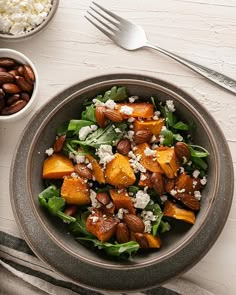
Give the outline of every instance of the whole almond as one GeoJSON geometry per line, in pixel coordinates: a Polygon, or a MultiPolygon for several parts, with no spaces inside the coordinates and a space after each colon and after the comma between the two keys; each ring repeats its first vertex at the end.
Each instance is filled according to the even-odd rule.
{"type": "Polygon", "coordinates": [[[118,224],[116,230],[116,238],[119,243],[124,243],[129,242],[130,238],[130,233],[128,228],[126,224],[121,222],[121,223],[118,224]]]}
{"type": "Polygon", "coordinates": [[[97,193],[96,198],[101,204],[105,206],[109,204],[111,201],[107,193],[105,192],[99,192],[101,193],[97,193]]]}
{"type": "Polygon", "coordinates": [[[16,101],[20,100],[21,97],[20,94],[14,94],[10,96],[7,98],[7,105],[9,106],[16,102],[16,101]]]}
{"type": "Polygon", "coordinates": [[[10,74],[6,72],[0,72],[0,85],[4,84],[5,83],[11,83],[15,80],[14,79],[13,75],[10,74]]]}
{"type": "Polygon", "coordinates": [[[152,137],[152,133],[148,130],[139,130],[134,133],[134,140],[136,144],[146,143],[150,142],[150,141],[152,137]]]}
{"type": "Polygon", "coordinates": [[[0,99],[4,98],[5,97],[5,93],[0,87],[0,99]]]}
{"type": "Polygon", "coordinates": [[[3,108],[2,112],[0,113],[3,115],[10,115],[16,113],[22,109],[24,108],[27,103],[27,102],[23,100],[19,100],[17,101],[10,106],[8,107],[3,108]]]}
{"type": "Polygon", "coordinates": [[[14,59],[8,58],[0,58],[0,66],[3,67],[8,67],[6,68],[14,66],[16,63],[14,59]]]}
{"type": "Polygon", "coordinates": [[[79,176],[84,178],[87,179],[91,179],[93,178],[92,171],[88,168],[86,164],[76,164],[74,168],[74,170],[79,176]]]}
{"type": "Polygon", "coordinates": [[[8,73],[12,75],[14,77],[19,76],[19,72],[15,69],[8,72],[8,73]]]}
{"type": "Polygon", "coordinates": [[[122,116],[118,110],[114,110],[106,108],[105,113],[105,117],[113,122],[121,122],[123,121],[123,117],[122,116]]]}
{"type": "Polygon", "coordinates": [[[126,224],[131,231],[135,233],[137,232],[142,233],[143,233],[145,227],[142,219],[137,216],[133,214],[126,214],[123,219],[126,224]]]}
{"type": "Polygon", "coordinates": [[[28,93],[24,92],[22,92],[21,95],[21,99],[22,99],[28,102],[30,99],[30,95],[28,93]]]}
{"type": "Polygon", "coordinates": [[[17,71],[19,72],[20,76],[24,76],[24,70],[22,65],[21,65],[17,67],[17,71]]]}
{"type": "Polygon", "coordinates": [[[178,193],[174,195],[174,199],[175,198],[180,201],[186,206],[191,209],[195,211],[198,211],[200,208],[200,203],[194,196],[187,193],[178,193]]]}
{"type": "MultiPolygon", "coordinates": [[[[60,136],[55,140],[53,149],[54,149],[55,152],[60,152],[63,148],[66,138],[66,134],[64,134],[60,136]]],[[[22,98],[23,100],[23,97],[22,98]]]]}
{"type": "Polygon", "coordinates": [[[23,72],[24,78],[25,78],[27,82],[33,84],[35,81],[35,77],[34,73],[32,69],[29,65],[23,65],[23,72]]]}
{"type": "Polygon", "coordinates": [[[106,108],[103,106],[97,106],[95,110],[95,114],[96,120],[98,124],[101,128],[103,128],[107,125],[108,121],[108,120],[105,116],[105,112],[106,108]]]}
{"type": "Polygon", "coordinates": [[[71,205],[69,206],[68,206],[64,212],[66,215],[73,216],[77,213],[78,209],[79,208],[75,205],[71,205]]]}
{"type": "Polygon", "coordinates": [[[3,89],[5,93],[13,94],[20,93],[21,91],[21,90],[16,84],[12,83],[6,83],[2,85],[2,89],[3,89]]]}
{"type": "Polygon", "coordinates": [[[7,72],[6,68],[0,66],[0,72],[7,72]]]}
{"type": "Polygon", "coordinates": [[[162,174],[157,172],[153,172],[151,177],[151,181],[153,188],[158,195],[163,195],[165,191],[164,188],[164,182],[162,174]]]}
{"type": "Polygon", "coordinates": [[[131,143],[129,139],[121,139],[118,143],[116,147],[118,152],[123,155],[127,155],[131,149],[131,143]]]}
{"type": "Polygon", "coordinates": [[[20,76],[17,76],[15,77],[16,83],[20,88],[22,90],[27,92],[31,92],[33,89],[33,88],[32,84],[28,83],[25,78],[20,76]]]}
{"type": "Polygon", "coordinates": [[[188,162],[190,160],[191,156],[190,150],[187,144],[183,142],[177,142],[175,145],[174,150],[176,155],[179,160],[184,161],[185,158],[188,162]]]}
{"type": "Polygon", "coordinates": [[[134,235],[136,240],[139,244],[141,248],[145,249],[149,248],[149,245],[147,240],[144,234],[140,233],[135,233],[134,235]]]}

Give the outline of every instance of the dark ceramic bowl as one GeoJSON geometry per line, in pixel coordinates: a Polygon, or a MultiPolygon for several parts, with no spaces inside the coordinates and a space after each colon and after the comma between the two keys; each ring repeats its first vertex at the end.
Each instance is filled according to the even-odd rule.
{"type": "Polygon", "coordinates": [[[13,160],[10,186],[12,206],[18,224],[21,229],[28,244],[37,255],[59,273],[81,285],[92,289],[112,291],[131,291],[151,288],[162,284],[186,271],[195,264],[206,254],[218,237],[226,221],[231,204],[233,193],[233,172],[231,156],[225,139],[218,126],[206,109],[195,99],[186,93],[166,82],[150,77],[131,74],[116,74],[97,77],[84,81],[73,86],[56,96],[35,115],[29,123],[24,132],[19,143],[13,160]],[[164,236],[162,249],[141,255],[137,255],[132,261],[115,261],[85,247],[74,240],[72,236],[68,235],[64,226],[58,221],[49,216],[38,204],[37,197],[43,188],[43,183],[41,178],[43,161],[45,157],[45,150],[52,146],[55,136],[56,128],[63,122],[73,118],[79,118],[84,98],[93,98],[99,93],[108,89],[115,85],[127,86],[129,94],[147,97],[156,96],[162,101],[169,99],[173,100],[179,115],[183,120],[193,119],[197,125],[197,129],[194,134],[195,142],[205,147],[210,153],[209,159],[208,183],[202,194],[201,209],[193,226],[181,226],[174,231],[164,236]]]}

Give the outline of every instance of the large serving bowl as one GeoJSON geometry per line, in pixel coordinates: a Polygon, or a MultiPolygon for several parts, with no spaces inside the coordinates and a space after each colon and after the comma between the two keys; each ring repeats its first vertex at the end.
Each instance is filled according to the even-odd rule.
{"type": "Polygon", "coordinates": [[[131,74],[113,74],[90,79],[77,84],[57,95],[34,116],[23,133],[15,154],[12,165],[10,186],[12,206],[18,224],[21,229],[28,244],[36,254],[58,272],[80,285],[94,289],[116,291],[131,291],[151,288],[164,283],[187,270],[195,264],[206,254],[218,237],[226,221],[231,204],[233,192],[233,173],[231,156],[223,134],[214,120],[205,108],[195,99],[186,93],[168,83],[149,77],[131,74]],[[138,255],[131,261],[117,261],[89,249],[75,241],[73,237],[67,234],[66,227],[59,221],[48,215],[43,208],[38,205],[37,196],[44,188],[42,178],[42,164],[45,158],[45,150],[52,146],[54,141],[57,127],[62,123],[73,118],[79,118],[85,98],[92,98],[108,89],[115,85],[126,86],[130,95],[138,95],[142,97],[157,96],[160,101],[173,100],[180,118],[184,121],[194,120],[197,126],[196,130],[193,135],[195,143],[205,147],[209,151],[208,164],[208,182],[202,193],[201,209],[193,226],[181,225],[163,237],[162,249],[138,255]]]}

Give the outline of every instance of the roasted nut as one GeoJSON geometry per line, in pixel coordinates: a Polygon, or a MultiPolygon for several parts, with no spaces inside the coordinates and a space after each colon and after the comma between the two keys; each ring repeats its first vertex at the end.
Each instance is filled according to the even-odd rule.
{"type": "Polygon", "coordinates": [[[164,194],[165,190],[164,189],[164,183],[162,174],[157,172],[153,172],[151,178],[151,182],[153,186],[153,188],[158,195],[160,195],[164,194]]]}
{"type": "Polygon", "coordinates": [[[200,208],[200,203],[194,196],[187,193],[178,193],[174,195],[174,198],[180,201],[186,206],[191,209],[195,211],[198,211],[200,208]]]}
{"type": "Polygon", "coordinates": [[[0,66],[3,67],[8,67],[6,68],[14,66],[16,64],[15,60],[14,60],[10,58],[0,58],[0,66]]]}
{"type": "Polygon", "coordinates": [[[31,92],[33,89],[33,85],[27,82],[25,78],[20,76],[17,76],[15,77],[16,83],[20,88],[22,90],[27,92],[31,92]]]}
{"type": "Polygon", "coordinates": [[[78,207],[75,205],[72,205],[68,206],[64,212],[66,215],[73,216],[77,213],[78,207]]]}
{"type": "Polygon", "coordinates": [[[105,116],[105,112],[106,108],[103,106],[97,106],[95,110],[95,114],[96,120],[98,124],[101,128],[103,128],[107,125],[108,121],[108,120],[105,116]]]}
{"type": "Polygon", "coordinates": [[[22,65],[21,64],[18,68],[17,66],[17,71],[19,72],[20,76],[24,76],[24,70],[22,65]]]}
{"type": "Polygon", "coordinates": [[[142,233],[143,233],[145,227],[142,219],[137,216],[133,214],[126,214],[123,219],[126,224],[131,231],[135,233],[137,232],[142,233]]]}
{"type": "Polygon", "coordinates": [[[152,133],[148,130],[139,130],[134,133],[134,140],[136,144],[146,143],[150,142],[150,141],[152,137],[152,133]]]}
{"type": "Polygon", "coordinates": [[[184,161],[185,157],[187,161],[189,161],[191,157],[190,149],[189,148],[187,144],[183,142],[177,142],[175,145],[174,150],[176,155],[179,160],[184,161]]]}
{"type": "Polygon", "coordinates": [[[15,69],[16,70],[12,70],[7,73],[11,74],[13,77],[19,76],[19,72],[15,69]]]}
{"type": "Polygon", "coordinates": [[[24,92],[22,92],[21,95],[21,99],[22,99],[28,102],[30,99],[30,95],[28,93],[24,92]]]}
{"type": "Polygon", "coordinates": [[[24,108],[27,103],[27,102],[23,100],[19,100],[17,101],[10,106],[8,107],[3,108],[2,113],[1,111],[1,115],[10,115],[16,113],[22,109],[24,108]]]}
{"type": "Polygon", "coordinates": [[[4,91],[0,88],[0,99],[4,98],[5,96],[5,95],[4,91]]]}
{"type": "MultiPolygon", "coordinates": [[[[54,147],[53,148],[55,152],[60,152],[62,149],[64,145],[64,143],[66,139],[66,134],[62,134],[64,135],[59,136],[54,143],[54,147]]],[[[25,99],[22,97],[26,95],[21,95],[22,99],[25,99]]]]}
{"type": "Polygon", "coordinates": [[[6,83],[2,85],[2,89],[3,89],[5,93],[13,94],[20,93],[21,91],[21,90],[16,84],[12,83],[6,83]]]}
{"type": "Polygon", "coordinates": [[[164,181],[164,191],[168,192],[169,194],[170,192],[170,191],[174,189],[175,185],[175,179],[171,179],[165,178],[164,181]]]}
{"type": "Polygon", "coordinates": [[[129,241],[130,239],[130,233],[128,228],[126,224],[121,222],[117,225],[116,234],[116,238],[119,243],[125,243],[129,241]]]}
{"type": "Polygon", "coordinates": [[[0,72],[7,72],[7,71],[4,67],[0,67],[0,72]]]}
{"type": "Polygon", "coordinates": [[[76,164],[74,168],[75,172],[81,177],[85,178],[86,179],[91,179],[93,178],[92,171],[85,165],[87,164],[76,164]]]}
{"type": "Polygon", "coordinates": [[[20,94],[14,94],[10,96],[7,98],[7,105],[9,106],[16,102],[16,101],[20,100],[21,97],[20,94]]]}
{"type": "Polygon", "coordinates": [[[119,111],[117,110],[107,109],[106,107],[105,113],[105,117],[113,122],[122,122],[123,120],[123,118],[119,111]]]}
{"type": "Polygon", "coordinates": [[[23,65],[23,75],[26,80],[28,83],[33,84],[35,81],[35,77],[34,73],[32,69],[29,65],[23,65]]]}
{"type": "Polygon", "coordinates": [[[0,85],[4,84],[5,83],[11,83],[15,80],[14,79],[13,75],[10,74],[6,72],[0,72],[0,85]]]}
{"type": "Polygon", "coordinates": [[[144,234],[140,233],[135,233],[134,235],[137,242],[139,243],[140,247],[145,249],[149,248],[149,245],[147,240],[144,234]]]}
{"type": "Polygon", "coordinates": [[[107,193],[103,192],[99,192],[101,193],[97,193],[96,198],[101,204],[105,206],[109,204],[111,201],[107,193]]]}
{"type": "Polygon", "coordinates": [[[117,147],[117,150],[120,154],[125,155],[127,155],[131,149],[131,143],[129,139],[121,139],[118,143],[116,149],[117,147]]]}

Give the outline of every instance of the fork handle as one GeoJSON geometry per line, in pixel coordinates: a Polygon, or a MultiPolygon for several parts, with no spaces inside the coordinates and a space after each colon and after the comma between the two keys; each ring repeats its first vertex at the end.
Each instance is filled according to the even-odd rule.
{"type": "Polygon", "coordinates": [[[235,94],[236,94],[236,81],[218,72],[196,63],[179,56],[161,48],[152,44],[148,42],[144,46],[149,47],[158,51],[170,57],[184,65],[203,76],[222,87],[226,89],[235,94]]]}

